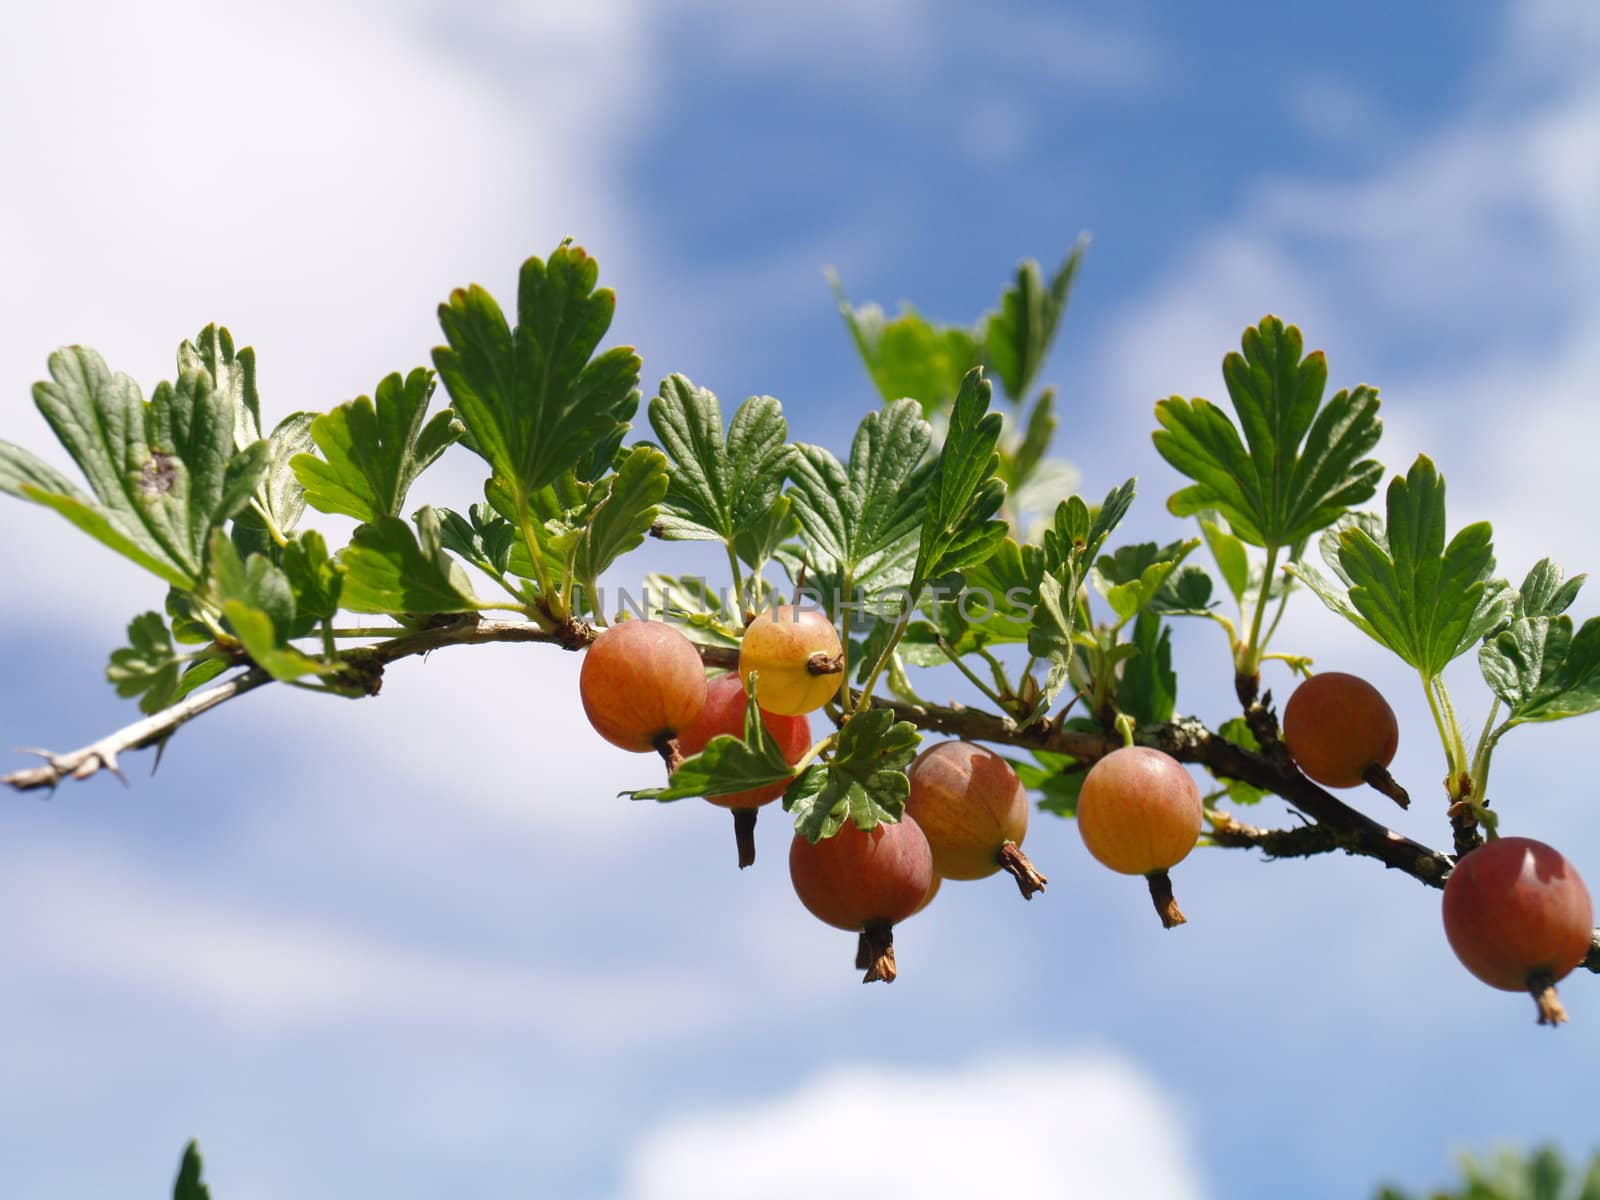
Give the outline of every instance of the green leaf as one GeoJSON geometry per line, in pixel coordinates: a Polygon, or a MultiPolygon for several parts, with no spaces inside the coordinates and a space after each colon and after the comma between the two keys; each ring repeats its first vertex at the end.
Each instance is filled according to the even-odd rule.
{"type": "Polygon", "coordinates": [[[1251,585],[1251,564],[1243,542],[1220,527],[1215,514],[1201,513],[1199,522],[1204,540],[1214,559],[1229,591],[1242,611],[1251,585]]]}
{"type": "Polygon", "coordinates": [[[174,692],[168,701],[169,704],[178,702],[195,690],[219,676],[235,664],[231,658],[215,653],[192,661],[185,667],[174,692]]]}
{"type": "Polygon", "coordinates": [[[769,396],[751,397],[739,406],[725,437],[720,404],[714,394],[676,373],[663,380],[648,410],[650,423],[672,463],[671,480],[663,506],[663,536],[672,539],[707,539],[731,542],[742,530],[770,509],[781,491],[793,451],[786,443],[787,427],[779,401],[769,396]]]}
{"type": "Polygon", "coordinates": [[[332,618],[338,610],[343,581],[343,566],[330,556],[323,536],[315,530],[305,530],[290,539],[282,549],[280,566],[294,596],[297,635],[308,631],[318,623],[332,618]]]}
{"type": "Polygon", "coordinates": [[[295,595],[287,575],[264,555],[254,553],[243,560],[227,536],[220,529],[213,534],[210,589],[226,621],[252,661],[279,680],[332,673],[338,664],[311,658],[287,644],[296,631],[295,595]]]}
{"type": "Polygon", "coordinates": [[[1530,570],[1518,591],[1513,616],[1518,617],[1552,617],[1560,615],[1572,604],[1586,579],[1586,575],[1580,574],[1563,582],[1563,570],[1547,557],[1538,563],[1530,570]]]}
{"type": "Polygon", "coordinates": [[[214,392],[225,397],[234,417],[234,438],[236,447],[242,451],[262,438],[263,430],[253,348],[245,347],[236,351],[231,334],[226,328],[213,324],[206,326],[193,340],[180,343],[177,356],[179,373],[202,372],[208,377],[214,392]]]}
{"type": "Polygon", "coordinates": [[[620,465],[616,474],[602,481],[595,490],[601,497],[588,514],[577,544],[577,566],[580,578],[592,582],[620,556],[641,544],[655,522],[659,505],[669,489],[666,456],[653,448],[641,445],[634,447],[620,465]]]}
{"type": "Polygon", "coordinates": [[[306,508],[305,492],[294,472],[292,461],[298,455],[309,452],[314,446],[311,429],[316,413],[299,412],[288,416],[274,428],[269,439],[269,465],[256,497],[280,532],[287,534],[296,527],[306,508]]]}
{"type": "Polygon", "coordinates": [[[794,513],[792,500],[786,496],[778,496],[766,510],[735,533],[733,547],[739,559],[757,571],[773,558],[780,546],[799,535],[801,528],[798,517],[794,513]]]}
{"type": "Polygon", "coordinates": [[[357,529],[349,546],[339,554],[346,571],[342,593],[342,606],[354,612],[399,615],[474,611],[478,604],[465,571],[443,548],[439,516],[428,506],[415,513],[417,534],[400,518],[385,517],[357,529]]]}
{"type": "MultiPolygon", "coordinates": [[[[1199,538],[1160,546],[1155,543],[1143,543],[1121,547],[1112,555],[1100,557],[1091,573],[1092,579],[1117,616],[1119,627],[1157,599],[1169,585],[1171,577],[1186,556],[1201,543],[1199,538]]],[[[1181,597],[1175,590],[1167,590],[1168,608],[1181,607],[1183,598],[1195,598],[1197,585],[1191,579],[1181,597]]],[[[1209,580],[1205,581],[1205,593],[1209,598],[1209,580]]]]}
{"type": "Polygon", "coordinates": [[[921,463],[933,433],[914,402],[901,400],[869,413],[861,423],[853,441],[848,470],[825,448],[801,443],[790,463],[791,499],[811,556],[812,574],[836,572],[859,584],[911,539],[923,518],[930,469],[921,463]]]}
{"type": "Polygon", "coordinates": [[[1335,558],[1348,592],[1301,564],[1294,570],[1324,602],[1429,678],[1435,677],[1452,661],[1504,621],[1513,601],[1506,581],[1492,578],[1494,565],[1489,524],[1481,522],[1463,528],[1446,545],[1445,485],[1430,459],[1420,455],[1406,476],[1393,479],[1387,493],[1387,520],[1380,539],[1359,523],[1349,523],[1340,531],[1335,558]]]}
{"type": "Polygon", "coordinates": [[[417,367],[403,379],[397,372],[384,377],[375,390],[376,400],[363,395],[313,419],[309,434],[324,457],[304,453],[293,456],[292,470],[304,490],[305,500],[319,511],[350,516],[362,522],[401,515],[407,492],[419,474],[461,436],[463,429],[448,408],[425,420],[434,382],[431,371],[417,367]]]}
{"type": "Polygon", "coordinates": [[[511,522],[496,514],[495,510],[487,503],[478,503],[471,506],[466,517],[444,508],[437,510],[440,521],[442,545],[492,576],[502,576],[509,570],[513,548],[519,534],[511,522]]]}
{"type": "Polygon", "coordinates": [[[747,688],[748,696],[743,739],[723,734],[712,738],[701,752],[684,760],[673,772],[668,785],[621,793],[635,800],[648,799],[666,802],[691,797],[724,795],[747,791],[791,778],[795,772],[766,727],[755,699],[756,687],[752,681],[747,688]]]}
{"type": "Polygon", "coordinates": [[[72,346],[50,356],[51,381],[34,385],[35,402],[87,479],[94,496],[86,495],[38,459],[17,447],[0,443],[0,489],[51,507],[93,537],[177,587],[192,590],[203,580],[210,531],[228,521],[248,500],[268,468],[268,444],[259,440],[236,454],[234,401],[228,393],[214,390],[210,374],[196,370],[183,372],[176,387],[162,383],[146,405],[132,379],[111,373],[97,353],[72,346]]]}
{"type": "MultiPolygon", "coordinates": [[[[1260,753],[1261,747],[1259,741],[1243,717],[1233,717],[1219,726],[1216,732],[1226,740],[1254,753],[1260,753]]],[[[1237,805],[1249,805],[1258,803],[1270,793],[1242,781],[1210,772],[1227,791],[1231,802],[1237,805]]]]}
{"type": "Polygon", "coordinates": [[[148,714],[159,711],[170,703],[177,689],[182,665],[163,617],[155,612],[146,612],[134,618],[126,631],[130,644],[111,653],[106,672],[107,678],[121,698],[140,697],[140,710],[148,714]]]}
{"type": "Polygon", "coordinates": [[[1204,616],[1216,605],[1211,599],[1213,588],[1210,576],[1201,568],[1185,565],[1176,570],[1166,579],[1149,606],[1150,611],[1170,615],[1204,616]]]}
{"type": "Polygon", "coordinates": [[[715,591],[703,578],[652,573],[645,577],[644,596],[634,598],[644,602],[656,618],[678,626],[696,644],[736,647],[741,643],[737,631],[743,626],[724,605],[724,596],[715,591]]]}
{"type": "Polygon", "coordinates": [[[1171,665],[1170,630],[1154,612],[1147,610],[1140,613],[1134,627],[1132,642],[1139,652],[1123,664],[1116,697],[1117,708],[1141,725],[1166,723],[1171,720],[1175,711],[1177,679],[1171,665]]]}
{"type": "Polygon", "coordinates": [[[1003,390],[1013,402],[1020,403],[1031,386],[1053,343],[1087,244],[1087,238],[1080,238],[1046,286],[1039,264],[1030,258],[1019,265],[1013,284],[1003,292],[999,310],[985,318],[983,336],[986,364],[1000,380],[1003,390]]]}
{"type": "Polygon", "coordinates": [[[200,610],[195,598],[187,592],[174,588],[169,588],[165,601],[166,612],[171,621],[173,638],[180,644],[200,645],[213,641],[213,631],[201,617],[200,610]]]}
{"type": "Polygon", "coordinates": [[[1591,618],[1574,634],[1572,619],[1564,614],[1553,617],[1522,617],[1484,643],[1479,650],[1480,669],[1488,685],[1510,708],[1509,720],[1514,724],[1561,719],[1600,710],[1600,617],[1591,618]]]}
{"type": "Polygon", "coordinates": [[[203,1181],[203,1166],[196,1142],[191,1140],[186,1147],[173,1191],[173,1200],[211,1200],[211,1195],[207,1186],[203,1181]]]}
{"type": "Polygon", "coordinates": [[[1008,532],[1004,521],[992,519],[1004,501],[1005,486],[996,476],[999,460],[995,450],[1003,425],[1000,414],[989,412],[991,386],[977,367],[965,377],[951,416],[950,426],[930,479],[920,546],[913,574],[913,591],[926,580],[980,563],[998,548],[1008,532]]]}
{"type": "Polygon", "coordinates": [[[1372,497],[1383,471],[1380,463],[1360,457],[1374,448],[1381,434],[1377,391],[1364,386],[1341,392],[1322,405],[1328,367],[1321,351],[1303,357],[1300,330],[1269,316],[1243,334],[1243,355],[1231,352],[1223,362],[1224,379],[1244,435],[1220,409],[1203,399],[1170,398],[1155,406],[1160,429],[1153,435],[1156,448],[1170,464],[1197,483],[1172,495],[1168,507],[1175,515],[1188,516],[1210,508],[1221,511],[1237,537],[1257,546],[1290,546],[1332,523],[1347,509],[1372,497]]]}
{"type": "Polygon", "coordinates": [[[605,467],[637,407],[640,360],[631,347],[619,347],[594,355],[613,318],[616,297],[609,289],[597,288],[598,266],[582,249],[565,242],[545,261],[533,256],[524,263],[519,276],[517,324],[513,330],[493,298],[478,285],[456,290],[438,314],[448,344],[434,349],[434,363],[469,436],[467,440],[515,494],[525,497],[555,482],[564,472],[577,470],[587,479],[601,457],[605,467]]]}
{"type": "MultiPolygon", "coordinates": [[[[1079,761],[1068,755],[1042,750],[1030,750],[1034,763],[1008,759],[1026,788],[1039,795],[1038,808],[1065,818],[1074,817],[1083,780],[1091,764],[1079,761]]],[[[1080,719],[1068,722],[1068,728],[1079,728],[1080,719]]],[[[1096,728],[1092,722],[1081,722],[1089,730],[1096,728]]]]}
{"type": "Polygon", "coordinates": [[[933,326],[909,305],[903,305],[900,314],[890,321],[876,303],[854,308],[846,298],[837,276],[830,273],[840,312],[872,380],[886,403],[908,398],[917,400],[925,416],[947,409],[958,392],[964,375],[981,363],[980,345],[971,331],[959,327],[933,326]]]}
{"type": "Polygon", "coordinates": [[[1008,460],[1002,461],[1002,477],[1013,494],[1021,483],[1029,479],[1044,457],[1058,424],[1054,411],[1055,390],[1048,387],[1039,394],[1020,440],[1008,460]]]}
{"type": "Polygon", "coordinates": [[[873,707],[853,714],[841,728],[835,755],[827,764],[815,763],[792,784],[783,799],[784,809],[794,814],[796,831],[813,843],[837,833],[847,819],[853,821],[858,828],[869,831],[881,822],[899,823],[910,788],[905,770],[915,756],[921,736],[910,722],[896,722],[892,710],[873,707]]]}

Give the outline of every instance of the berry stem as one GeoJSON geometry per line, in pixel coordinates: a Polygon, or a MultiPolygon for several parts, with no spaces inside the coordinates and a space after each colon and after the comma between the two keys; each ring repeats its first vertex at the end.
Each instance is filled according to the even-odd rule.
{"type": "Polygon", "coordinates": [[[684,760],[676,735],[662,734],[654,740],[653,745],[665,764],[669,777],[674,773],[684,760]]]}
{"type": "Polygon", "coordinates": [[[867,983],[880,980],[890,984],[898,977],[893,945],[892,924],[880,920],[867,923],[862,931],[858,946],[858,967],[863,957],[867,959],[866,972],[862,982],[867,983]]]}
{"type": "Polygon", "coordinates": [[[732,810],[732,814],[738,854],[738,865],[741,870],[750,866],[754,863],[756,855],[754,832],[757,822],[758,810],[754,808],[741,808],[732,810]]]}
{"type": "Polygon", "coordinates": [[[1386,767],[1379,763],[1372,763],[1363,773],[1363,780],[1370,786],[1392,799],[1403,809],[1408,808],[1410,802],[1409,793],[1393,777],[1386,767]]]}
{"type": "Polygon", "coordinates": [[[1560,1000],[1553,979],[1548,972],[1535,972],[1528,977],[1528,990],[1535,1000],[1538,1011],[1538,1024],[1555,1026],[1568,1021],[1568,1016],[1560,1000]]]}
{"type": "Polygon", "coordinates": [[[1152,901],[1165,929],[1170,929],[1187,921],[1175,900],[1168,870],[1159,870],[1150,873],[1146,876],[1152,901]]]}
{"type": "Polygon", "coordinates": [[[1016,843],[1008,841],[999,850],[996,857],[1002,868],[1014,877],[1024,900],[1031,900],[1033,893],[1044,891],[1048,880],[1035,867],[1016,843]]]}

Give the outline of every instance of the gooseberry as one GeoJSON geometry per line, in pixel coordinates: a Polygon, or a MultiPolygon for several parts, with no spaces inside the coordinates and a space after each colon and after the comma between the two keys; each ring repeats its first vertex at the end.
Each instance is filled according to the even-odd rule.
{"type": "Polygon", "coordinates": [[[1186,922],[1174,899],[1168,871],[1191,852],[1202,829],[1203,811],[1199,790],[1191,774],[1171,756],[1150,747],[1128,746],[1110,752],[1095,763],[1084,778],[1078,800],[1077,823],[1086,847],[1096,859],[1116,872],[1147,877],[1152,898],[1165,929],[1186,922]]]}
{"type": "Polygon", "coordinates": [[[678,629],[659,621],[624,621],[603,630],[585,652],[579,683],[584,711],[594,729],[609,742],[631,752],[659,751],[672,767],[679,759],[676,737],[695,722],[706,698],[705,672],[696,648],[678,629]]]}
{"type": "Polygon", "coordinates": [[[843,654],[840,639],[828,617],[821,610],[784,605],[759,613],[744,631],[739,658],[739,675],[747,686],[751,673],[758,672],[758,700],[764,710],[780,715],[797,716],[819,709],[837,694],[842,678],[843,654]]]}
{"type": "Polygon", "coordinates": [[[945,741],[923,750],[908,771],[910,789],[906,809],[918,822],[929,843],[937,876],[955,880],[972,880],[989,877],[1003,868],[1015,878],[1024,899],[1044,889],[1047,879],[1036,871],[1020,848],[1028,827],[1029,807],[1026,789],[1008,762],[996,753],[965,741],[945,741]]]}
{"type": "Polygon", "coordinates": [[[797,833],[790,850],[790,877],[800,901],[815,917],[832,926],[865,934],[871,959],[863,981],[893,981],[897,975],[891,927],[915,913],[927,898],[934,879],[931,852],[926,838],[914,819],[904,815],[898,823],[881,823],[868,832],[848,821],[834,836],[813,843],[797,833]]]}
{"type": "MultiPolygon", "coordinates": [[[[1338,672],[1322,672],[1299,684],[1284,707],[1282,724],[1284,740],[1301,772],[1324,787],[1349,788],[1368,782],[1394,796],[1386,768],[1397,752],[1398,728],[1394,712],[1377,688],[1357,676],[1338,672]]],[[[1403,791],[1394,797],[1405,804],[1403,791]]]]}
{"type": "MultiPolygon", "coordinates": [[[[748,695],[738,674],[728,673],[715,677],[707,683],[705,701],[695,722],[678,736],[679,749],[685,758],[700,753],[714,736],[725,735],[743,739],[748,695]]],[[[732,809],[740,867],[750,866],[755,860],[754,832],[758,807],[781,797],[787,788],[787,781],[780,781],[760,788],[705,797],[711,804],[732,809]]],[[[791,765],[798,762],[811,746],[810,722],[806,716],[780,716],[762,709],[762,723],[791,765]]]]}
{"type": "Polygon", "coordinates": [[[1587,957],[1592,938],[1593,911],[1589,892],[1571,864],[1555,849],[1539,841],[1521,837],[1499,837],[1462,856],[1446,882],[1442,908],[1447,939],[1461,963],[1483,982],[1501,990],[1530,992],[1537,1002],[1540,1024],[1559,1024],[1567,1019],[1554,985],[1587,957]]]}

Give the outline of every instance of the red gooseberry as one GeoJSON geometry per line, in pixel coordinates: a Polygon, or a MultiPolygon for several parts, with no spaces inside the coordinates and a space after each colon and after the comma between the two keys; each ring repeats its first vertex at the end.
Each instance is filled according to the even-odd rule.
{"type": "MultiPolygon", "coordinates": [[[[735,672],[714,677],[707,685],[705,700],[697,720],[678,735],[679,748],[684,758],[700,753],[715,736],[726,735],[743,739],[747,697],[743,683],[735,672]]],[[[788,781],[780,781],[760,788],[705,797],[710,803],[733,810],[740,868],[751,865],[755,858],[754,831],[757,807],[782,797],[788,781]]],[[[806,716],[781,716],[762,710],[762,722],[790,765],[798,762],[811,746],[810,722],[806,716]]]]}
{"type": "Polygon", "coordinates": [[[669,767],[677,761],[676,736],[691,726],[699,715],[706,696],[705,672],[696,648],[679,630],[661,621],[625,621],[602,630],[585,653],[579,683],[581,700],[589,722],[604,739],[626,750],[643,753],[656,750],[668,759],[669,767]]]}
{"type": "Polygon", "coordinates": [[[1540,1024],[1559,1024],[1567,1019],[1554,985],[1587,957],[1593,934],[1593,911],[1589,892],[1573,867],[1560,853],[1543,842],[1521,837],[1498,837],[1462,857],[1446,881],[1442,909],[1447,940],[1461,963],[1483,982],[1502,990],[1531,992],[1538,1005],[1540,1024]]]}
{"type": "Polygon", "coordinates": [[[832,926],[865,934],[871,959],[863,981],[893,981],[897,975],[891,927],[919,910],[933,885],[932,855],[926,838],[913,818],[904,815],[898,823],[881,823],[868,832],[849,821],[833,836],[813,843],[798,833],[790,846],[791,883],[804,906],[817,918],[832,926]]]}
{"type": "Polygon", "coordinates": [[[1168,871],[1192,851],[1202,828],[1203,808],[1199,790],[1189,772],[1171,756],[1150,747],[1128,746],[1110,752],[1095,763],[1084,778],[1078,800],[1077,823],[1086,847],[1096,859],[1116,872],[1147,877],[1151,894],[1165,929],[1186,922],[1173,897],[1168,871]]]}
{"type": "Polygon", "coordinates": [[[929,841],[936,875],[952,880],[973,880],[990,876],[1004,868],[1015,878],[1024,899],[1044,889],[1047,879],[1035,870],[1020,848],[1028,827],[1029,805],[1026,790],[1010,764],[997,753],[965,741],[945,741],[926,748],[908,770],[910,786],[906,809],[917,821],[929,841]]]}
{"type": "Polygon", "coordinates": [[[1398,747],[1398,726],[1394,712],[1377,688],[1357,676],[1338,672],[1322,672],[1299,684],[1284,707],[1282,724],[1284,741],[1301,772],[1324,787],[1349,788],[1367,782],[1390,795],[1404,806],[1410,802],[1386,771],[1398,747]]]}

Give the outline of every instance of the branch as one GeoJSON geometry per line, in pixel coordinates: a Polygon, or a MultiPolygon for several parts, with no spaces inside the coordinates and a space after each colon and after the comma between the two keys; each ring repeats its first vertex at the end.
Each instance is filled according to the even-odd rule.
{"type": "MultiPolygon", "coordinates": [[[[1162,750],[1182,762],[1204,765],[1219,776],[1241,780],[1283,797],[1335,839],[1336,847],[1349,853],[1372,857],[1429,885],[1440,888],[1455,863],[1451,857],[1412,840],[1343,803],[1290,766],[1248,750],[1210,732],[1197,718],[1184,717],[1164,725],[1141,728],[1134,733],[1137,743],[1162,750]]],[[[1044,722],[1022,729],[1008,718],[958,706],[947,707],[874,700],[921,728],[947,733],[966,739],[1049,750],[1092,762],[1122,745],[1120,738],[1109,734],[1060,728],[1053,722],[1044,722]]]]}
{"type": "MultiPolygon", "coordinates": [[[[1281,796],[1314,823],[1295,830],[1262,830],[1220,813],[1213,816],[1212,840],[1222,846],[1259,848],[1272,857],[1302,857],[1340,849],[1349,854],[1373,858],[1432,887],[1442,888],[1455,859],[1406,837],[1345,804],[1298,772],[1283,756],[1254,753],[1209,731],[1198,718],[1187,717],[1136,731],[1136,742],[1162,750],[1182,762],[1204,765],[1218,776],[1237,779],[1281,796]]],[[[45,764],[6,775],[0,782],[19,791],[54,787],[65,778],[85,779],[104,769],[120,775],[118,755],[162,743],[184,724],[223,703],[273,681],[260,667],[252,668],[69,754],[38,751],[45,764]]],[[[369,693],[377,693],[387,664],[450,646],[505,642],[549,643],[571,651],[585,648],[597,634],[587,623],[570,619],[551,629],[532,622],[492,620],[465,613],[378,643],[344,650],[339,659],[356,675],[365,674],[369,693]]],[[[1122,745],[1120,736],[1064,728],[1051,719],[1022,728],[1009,718],[958,705],[940,706],[874,697],[872,705],[887,708],[919,728],[975,741],[1052,751],[1092,762],[1122,745]]],[[[738,665],[736,648],[700,646],[701,659],[709,666],[731,669],[738,665]]],[[[1584,966],[1600,974],[1600,933],[1598,929],[1584,966]]]]}
{"type": "MultiPolygon", "coordinates": [[[[67,777],[84,780],[105,769],[121,778],[119,755],[161,744],[180,727],[213,708],[274,681],[264,669],[253,667],[218,684],[193,693],[181,701],[70,753],[58,754],[41,750],[26,751],[44,759],[44,764],[5,775],[0,782],[20,791],[54,787],[67,777]]],[[[338,656],[351,673],[363,678],[369,695],[378,692],[384,667],[392,662],[448,646],[501,642],[547,642],[578,650],[593,640],[594,632],[588,625],[577,621],[551,631],[531,622],[488,620],[471,614],[443,619],[435,625],[369,646],[352,647],[338,656]]]]}

